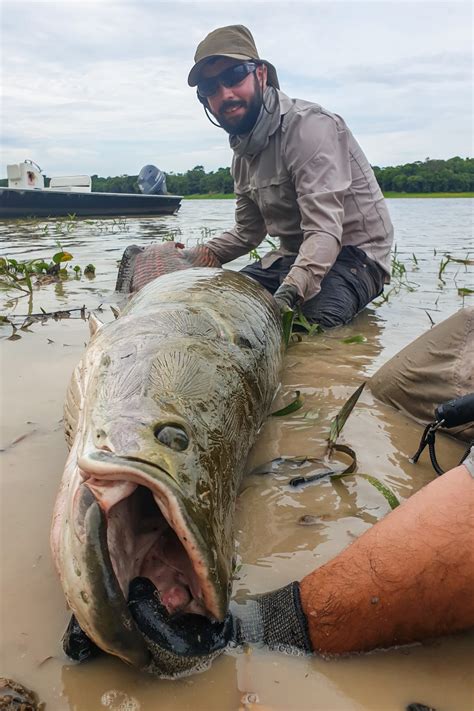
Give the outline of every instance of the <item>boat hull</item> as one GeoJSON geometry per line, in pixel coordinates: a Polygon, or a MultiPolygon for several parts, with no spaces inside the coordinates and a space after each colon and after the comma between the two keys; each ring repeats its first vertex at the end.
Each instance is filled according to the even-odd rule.
{"type": "Polygon", "coordinates": [[[78,216],[99,217],[114,216],[175,214],[180,207],[181,197],[173,195],[155,195],[116,193],[70,192],[43,190],[27,190],[12,188],[0,188],[0,219],[56,217],[72,215],[78,216]]]}

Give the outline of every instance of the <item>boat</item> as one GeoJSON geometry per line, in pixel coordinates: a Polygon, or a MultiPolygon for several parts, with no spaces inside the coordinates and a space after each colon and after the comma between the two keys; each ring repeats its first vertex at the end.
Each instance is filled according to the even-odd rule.
{"type": "Polygon", "coordinates": [[[45,187],[44,176],[40,167],[31,160],[26,160],[21,163],[7,165],[8,187],[0,187],[0,219],[63,217],[73,215],[77,217],[138,216],[174,214],[178,211],[182,197],[166,193],[165,174],[153,165],[147,165],[141,170],[137,180],[140,193],[120,193],[92,192],[91,176],[85,175],[51,177],[49,187],[45,187]]]}

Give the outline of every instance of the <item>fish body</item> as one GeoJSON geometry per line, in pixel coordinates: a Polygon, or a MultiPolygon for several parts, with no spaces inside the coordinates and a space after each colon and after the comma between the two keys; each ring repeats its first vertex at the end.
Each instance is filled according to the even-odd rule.
{"type": "MultiPolygon", "coordinates": [[[[65,403],[65,427],[70,449],[54,511],[51,535],[52,552],[67,601],[81,628],[99,648],[143,669],[150,664],[150,647],[130,613],[127,601],[130,582],[138,577],[150,579],[170,616],[192,613],[223,621],[231,594],[235,503],[247,456],[268,413],[277,387],[282,355],[282,333],[278,309],[272,297],[258,284],[242,274],[218,269],[190,269],[158,277],[133,296],[116,320],[97,329],[71,379],[65,403]]],[[[174,676],[169,661],[160,666],[160,650],[154,647],[155,667],[163,676],[174,676]]]]}

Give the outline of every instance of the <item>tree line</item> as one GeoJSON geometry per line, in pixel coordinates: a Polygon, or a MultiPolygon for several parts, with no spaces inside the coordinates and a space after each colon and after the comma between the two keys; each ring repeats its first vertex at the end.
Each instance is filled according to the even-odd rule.
{"type": "MultiPolygon", "coordinates": [[[[383,192],[429,193],[434,192],[474,192],[474,158],[454,157],[446,160],[427,159],[393,167],[383,167],[373,166],[374,173],[383,192]]],[[[168,173],[166,177],[168,193],[183,195],[192,195],[233,194],[233,182],[229,168],[222,167],[215,171],[206,172],[201,164],[183,173],[168,173]]],[[[138,193],[137,176],[124,175],[106,178],[92,175],[92,190],[96,192],[138,193]]],[[[0,185],[7,185],[7,180],[1,180],[0,185]]],[[[46,177],[45,184],[50,183],[46,177]]]]}
{"type": "MultiPolygon", "coordinates": [[[[474,192],[474,158],[453,157],[447,160],[426,159],[393,167],[385,167],[373,166],[376,178],[383,192],[429,193],[434,192],[474,192]]],[[[181,195],[191,195],[232,194],[234,189],[230,169],[222,167],[215,171],[206,172],[202,165],[198,165],[184,173],[168,173],[166,179],[168,192],[181,195]]],[[[97,191],[126,192],[138,192],[135,176],[123,176],[111,178],[101,178],[92,175],[92,190],[97,191]]]]}

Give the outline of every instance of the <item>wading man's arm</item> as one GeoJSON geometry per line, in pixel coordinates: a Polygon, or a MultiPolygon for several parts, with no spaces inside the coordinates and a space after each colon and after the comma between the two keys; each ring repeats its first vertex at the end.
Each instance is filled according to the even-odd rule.
{"type": "Polygon", "coordinates": [[[279,590],[268,593],[235,608],[239,641],[264,641],[268,646],[276,648],[286,644],[317,652],[339,654],[383,648],[422,640],[474,627],[474,461],[472,475],[465,464],[453,469],[429,484],[379,522],[331,561],[309,574],[299,583],[293,583],[279,590]]]}
{"type": "Polygon", "coordinates": [[[463,464],[448,472],[428,485],[374,526],[333,560],[304,578],[300,584],[302,606],[307,620],[311,646],[316,651],[338,653],[367,650],[412,642],[461,630],[474,626],[474,479],[463,464]]]}

